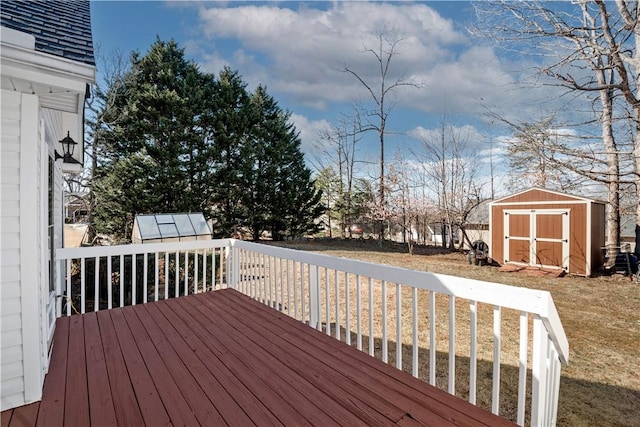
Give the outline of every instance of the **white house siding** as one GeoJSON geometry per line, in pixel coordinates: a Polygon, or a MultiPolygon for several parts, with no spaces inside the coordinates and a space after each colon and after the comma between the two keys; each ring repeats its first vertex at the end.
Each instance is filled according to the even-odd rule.
{"type": "Polygon", "coordinates": [[[0,266],[1,320],[1,364],[0,375],[2,383],[1,396],[1,409],[9,408],[24,401],[24,391],[22,345],[21,285],[20,252],[20,133],[21,94],[3,90],[1,102],[1,142],[0,146],[1,160],[1,208],[0,245],[1,249],[0,266]]]}

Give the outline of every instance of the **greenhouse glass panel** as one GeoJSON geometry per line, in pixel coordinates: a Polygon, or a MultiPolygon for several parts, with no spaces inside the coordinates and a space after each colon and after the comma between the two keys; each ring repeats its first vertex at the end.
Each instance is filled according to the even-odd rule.
{"type": "Polygon", "coordinates": [[[158,224],[162,238],[174,237],[178,237],[180,236],[175,224],[171,223],[172,224],[165,223],[162,223],[158,224]]]}
{"type": "Polygon", "coordinates": [[[210,235],[211,232],[207,223],[203,215],[201,214],[189,214],[189,217],[194,228],[196,235],[210,235]]]}
{"type": "Polygon", "coordinates": [[[151,215],[147,216],[138,216],[137,221],[141,237],[146,240],[147,239],[153,239],[161,237],[160,231],[156,222],[155,216],[151,215]]]}
{"type": "Polygon", "coordinates": [[[179,236],[184,237],[197,235],[192,224],[188,214],[186,215],[174,215],[174,219],[176,228],[178,232],[179,236]]]}
{"type": "Polygon", "coordinates": [[[161,214],[136,215],[134,223],[134,228],[132,232],[132,243],[161,242],[189,240],[198,240],[211,239],[211,232],[207,223],[202,213],[192,213],[170,214],[165,213],[161,214]]]}

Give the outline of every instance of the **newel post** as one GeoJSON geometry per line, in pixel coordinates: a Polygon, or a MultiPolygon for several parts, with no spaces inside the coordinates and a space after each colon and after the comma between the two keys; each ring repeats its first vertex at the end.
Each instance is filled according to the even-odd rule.
{"type": "Polygon", "coordinates": [[[227,287],[230,287],[234,289],[238,289],[239,279],[239,259],[238,253],[239,249],[234,247],[232,242],[230,245],[225,248],[226,270],[226,275],[227,287]]]}
{"type": "Polygon", "coordinates": [[[320,330],[321,328],[319,312],[320,308],[319,299],[320,301],[319,273],[317,265],[309,265],[309,280],[310,322],[310,326],[320,330]]]}

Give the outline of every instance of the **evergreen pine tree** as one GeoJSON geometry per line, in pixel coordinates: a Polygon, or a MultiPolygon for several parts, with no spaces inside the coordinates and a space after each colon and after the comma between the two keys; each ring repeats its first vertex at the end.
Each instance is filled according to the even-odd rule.
{"type": "MultiPolygon", "coordinates": [[[[254,224],[259,224],[271,233],[273,240],[279,240],[288,236],[296,236],[317,230],[316,220],[324,210],[320,203],[321,199],[321,192],[317,190],[311,176],[311,171],[306,167],[300,147],[301,143],[299,135],[290,120],[290,113],[281,109],[273,98],[268,94],[263,86],[259,86],[252,98],[259,115],[259,122],[254,129],[254,153],[256,157],[252,170],[246,166],[245,170],[253,172],[254,179],[246,184],[251,185],[253,199],[245,201],[246,205],[252,204],[251,209],[256,217],[262,208],[262,217],[253,221],[254,224]]],[[[253,232],[256,226],[252,226],[253,232]]]]}
{"type": "MultiPolygon", "coordinates": [[[[102,135],[111,151],[103,163],[103,169],[98,175],[94,191],[101,202],[97,207],[98,227],[100,231],[116,232],[103,225],[118,222],[114,217],[144,213],[210,211],[211,183],[212,178],[208,160],[211,156],[212,142],[207,129],[211,121],[214,76],[200,72],[194,62],[184,59],[184,52],[174,41],[166,42],[157,40],[146,55],[132,54],[130,69],[124,80],[126,84],[113,87],[111,111],[104,114],[108,122],[110,114],[117,118],[116,126],[102,135]],[[130,182],[122,181],[124,165],[139,164],[137,179],[146,179],[145,185],[131,186],[130,182]],[[115,192],[109,191],[111,185],[118,185],[118,179],[122,188],[129,186],[140,191],[130,197],[137,199],[133,204],[115,192]]],[[[117,230],[118,238],[127,237],[131,230],[117,230]]]]}

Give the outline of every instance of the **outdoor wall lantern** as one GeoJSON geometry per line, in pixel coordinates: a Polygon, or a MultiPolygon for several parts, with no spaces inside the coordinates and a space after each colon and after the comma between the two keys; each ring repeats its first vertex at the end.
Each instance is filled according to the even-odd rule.
{"type": "Polygon", "coordinates": [[[74,164],[80,164],[80,162],[73,158],[73,153],[76,145],[78,145],[70,136],[69,130],[66,137],[59,141],[61,143],[63,151],[63,155],[60,155],[55,149],[54,152],[55,156],[55,160],[63,159],[63,163],[74,164]]]}

